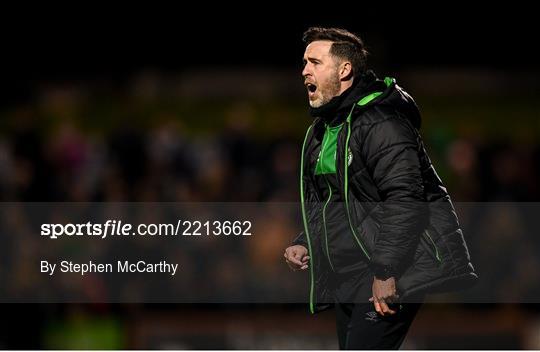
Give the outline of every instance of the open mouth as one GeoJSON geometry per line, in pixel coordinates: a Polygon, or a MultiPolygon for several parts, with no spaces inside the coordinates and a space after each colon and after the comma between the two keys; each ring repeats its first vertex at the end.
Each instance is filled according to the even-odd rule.
{"type": "Polygon", "coordinates": [[[313,84],[309,83],[306,84],[306,85],[308,92],[313,93],[317,90],[317,86],[313,84]]]}

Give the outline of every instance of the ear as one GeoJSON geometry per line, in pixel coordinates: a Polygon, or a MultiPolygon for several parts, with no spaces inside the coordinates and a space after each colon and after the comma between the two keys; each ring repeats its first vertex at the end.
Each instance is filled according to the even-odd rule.
{"type": "Polygon", "coordinates": [[[352,74],[352,66],[350,62],[348,61],[343,61],[340,65],[338,70],[340,79],[342,80],[346,80],[350,78],[352,74]]]}

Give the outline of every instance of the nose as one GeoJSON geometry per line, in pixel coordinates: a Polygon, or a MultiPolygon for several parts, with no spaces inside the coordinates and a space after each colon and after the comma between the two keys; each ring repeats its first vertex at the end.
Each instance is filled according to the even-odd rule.
{"type": "Polygon", "coordinates": [[[309,75],[311,74],[309,67],[309,63],[305,65],[302,71],[302,76],[305,78],[309,75]]]}

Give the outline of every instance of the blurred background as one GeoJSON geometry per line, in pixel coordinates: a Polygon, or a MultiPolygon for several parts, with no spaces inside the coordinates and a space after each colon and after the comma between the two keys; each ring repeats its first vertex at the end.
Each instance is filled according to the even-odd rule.
{"type": "MultiPolygon", "coordinates": [[[[240,9],[227,8],[234,16],[213,7],[213,15],[202,9],[179,10],[138,8],[136,12],[78,9],[69,15],[18,12],[3,23],[0,101],[0,199],[4,202],[218,202],[298,202],[299,154],[304,133],[311,120],[307,112],[307,100],[301,77],[304,30],[313,25],[344,27],[362,36],[370,52],[369,64],[379,76],[391,76],[414,97],[424,117],[421,132],[432,161],[455,202],[537,202],[540,198],[540,71],[533,14],[521,9],[519,13],[496,8],[473,14],[457,7],[434,9],[432,15],[413,15],[401,8],[360,8],[332,15],[323,8],[308,8],[298,13],[278,7],[240,14],[240,9]]],[[[332,311],[311,317],[305,305],[55,304],[3,304],[1,308],[0,348],[209,349],[318,349],[337,348],[332,311]]],[[[407,348],[466,349],[540,348],[540,307],[535,304],[427,304],[419,314],[403,347],[407,348]]],[[[486,288],[499,293],[502,301],[523,292],[540,296],[539,271],[540,242],[534,231],[516,231],[520,220],[502,209],[499,214],[486,213],[474,219],[477,228],[488,228],[484,238],[467,238],[475,266],[480,270],[496,263],[520,274],[520,287],[514,287],[515,278],[499,279],[486,288]],[[509,263],[499,259],[502,255],[517,261],[509,263]]],[[[252,247],[235,249],[253,262],[241,263],[269,271],[283,265],[281,257],[299,225],[284,221],[275,224],[274,236],[252,247]]],[[[217,254],[216,259],[231,260],[231,256],[217,254]]]]}

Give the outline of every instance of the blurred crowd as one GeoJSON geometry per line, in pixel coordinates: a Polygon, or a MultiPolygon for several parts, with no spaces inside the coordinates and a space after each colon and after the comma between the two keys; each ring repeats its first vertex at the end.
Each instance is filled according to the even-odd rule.
{"type": "MultiPolygon", "coordinates": [[[[36,126],[37,119],[27,107],[8,117],[14,126],[12,131],[4,135],[0,143],[0,161],[2,165],[0,177],[1,196],[4,201],[53,201],[98,202],[121,201],[148,202],[152,201],[199,202],[285,200],[296,201],[298,150],[297,141],[280,137],[270,142],[258,140],[252,133],[249,121],[243,121],[241,115],[231,119],[225,129],[213,131],[211,135],[193,135],[185,133],[181,116],[171,118],[148,129],[134,127],[126,117],[116,127],[97,136],[89,134],[72,122],[60,122],[49,135],[36,126]]],[[[241,114],[250,113],[249,108],[241,106],[234,109],[241,114]]]]}
{"type": "MultiPolygon", "coordinates": [[[[0,110],[0,200],[5,201],[62,201],[89,202],[128,201],[219,202],[298,201],[298,177],[299,155],[303,133],[311,120],[300,96],[291,107],[290,102],[270,101],[254,103],[245,100],[231,99],[224,104],[210,100],[203,101],[204,111],[198,111],[196,106],[184,111],[157,99],[142,105],[138,96],[105,96],[113,103],[91,110],[93,95],[88,93],[83,100],[65,88],[55,93],[50,92],[25,104],[0,110]],[[193,125],[203,125],[198,129],[193,129],[193,125]]],[[[467,124],[478,125],[473,116],[460,116],[451,127],[446,120],[438,123],[439,112],[432,108],[423,118],[429,122],[421,131],[432,161],[456,202],[534,201],[540,198],[540,188],[537,181],[540,175],[540,146],[537,142],[537,126],[516,117],[514,126],[505,115],[493,115],[493,119],[477,133],[458,133],[467,130],[467,124]],[[502,136],[491,133],[493,126],[509,132],[502,136]],[[520,140],[519,131],[523,131],[525,123],[530,135],[520,140]]],[[[179,106],[191,104],[186,100],[175,102],[179,106]]]]}

